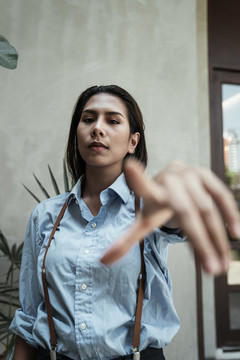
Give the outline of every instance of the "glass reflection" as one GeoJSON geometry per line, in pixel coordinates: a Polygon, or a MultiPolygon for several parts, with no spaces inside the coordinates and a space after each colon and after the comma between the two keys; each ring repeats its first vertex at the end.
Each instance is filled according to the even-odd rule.
{"type": "Polygon", "coordinates": [[[229,294],[229,300],[230,318],[230,329],[232,330],[236,330],[240,329],[240,292],[232,292],[230,293],[229,294]]]}
{"type": "Polygon", "coordinates": [[[227,279],[228,285],[240,285],[240,250],[232,250],[231,253],[232,261],[231,259],[230,264],[227,279]]]}
{"type": "Polygon", "coordinates": [[[225,175],[227,184],[233,192],[234,196],[240,206],[240,85],[222,84],[222,103],[223,125],[223,133],[224,155],[225,175]]]}

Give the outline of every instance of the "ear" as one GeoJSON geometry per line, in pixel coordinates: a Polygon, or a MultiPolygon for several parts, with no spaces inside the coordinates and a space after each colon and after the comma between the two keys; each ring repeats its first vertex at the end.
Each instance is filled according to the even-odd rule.
{"type": "Polygon", "coordinates": [[[128,152],[129,154],[133,154],[135,152],[135,148],[137,147],[140,137],[140,134],[137,132],[133,134],[130,134],[129,147],[128,152]]]}

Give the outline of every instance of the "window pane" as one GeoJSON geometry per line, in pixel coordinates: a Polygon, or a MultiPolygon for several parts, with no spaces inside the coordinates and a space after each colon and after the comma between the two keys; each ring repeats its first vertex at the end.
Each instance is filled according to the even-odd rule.
{"type": "Polygon", "coordinates": [[[229,293],[229,301],[230,319],[230,328],[231,330],[235,330],[240,329],[240,292],[231,292],[233,293],[229,293]]]}
{"type": "Polygon", "coordinates": [[[228,185],[232,191],[240,206],[240,85],[222,84],[222,103],[223,125],[224,160],[226,181],[228,185]]]}
{"type": "Polygon", "coordinates": [[[230,265],[228,273],[228,285],[240,285],[240,250],[232,250],[231,255],[232,253],[232,260],[230,261],[230,265]]]}

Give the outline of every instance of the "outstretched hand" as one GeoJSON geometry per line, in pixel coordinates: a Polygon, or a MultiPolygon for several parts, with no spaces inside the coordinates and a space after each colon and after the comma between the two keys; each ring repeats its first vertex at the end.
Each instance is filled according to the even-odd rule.
{"type": "Polygon", "coordinates": [[[172,218],[176,219],[179,227],[181,227],[191,243],[205,271],[212,274],[216,275],[228,270],[230,256],[229,247],[229,243],[226,232],[226,224],[233,237],[240,238],[240,222],[238,209],[231,193],[228,189],[210,170],[193,166],[188,166],[179,162],[175,162],[170,165],[151,180],[147,175],[142,165],[135,160],[130,159],[126,162],[124,168],[124,172],[128,186],[138,197],[142,197],[144,205],[142,210],[138,215],[134,223],[124,235],[118,240],[114,244],[102,257],[101,262],[107,265],[112,263],[125,255],[135,243],[154,230],[154,228],[162,226],[172,218]]]}

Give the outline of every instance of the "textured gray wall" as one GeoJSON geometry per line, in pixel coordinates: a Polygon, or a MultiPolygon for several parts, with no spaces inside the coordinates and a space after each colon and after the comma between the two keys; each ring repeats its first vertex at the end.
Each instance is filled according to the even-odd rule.
{"type": "MultiPolygon", "coordinates": [[[[18,68],[12,71],[0,68],[1,97],[0,95],[1,122],[0,145],[1,171],[0,175],[1,193],[0,207],[1,211],[0,227],[12,242],[23,239],[28,218],[35,202],[25,191],[21,183],[25,184],[43,199],[31,173],[35,173],[47,187],[51,187],[48,177],[47,166],[48,162],[62,185],[62,162],[73,105],[80,92],[90,85],[116,83],[130,91],[139,103],[145,119],[147,140],[150,158],[148,171],[153,174],[172,160],[177,158],[191,163],[209,165],[209,129],[207,108],[206,37],[206,1],[188,0],[41,0],[0,0],[0,33],[5,36],[19,52],[18,68]]],[[[174,293],[175,303],[182,322],[182,328],[166,351],[168,360],[197,360],[196,310],[194,262],[187,245],[171,246],[169,262],[175,289],[174,293]]]]}

